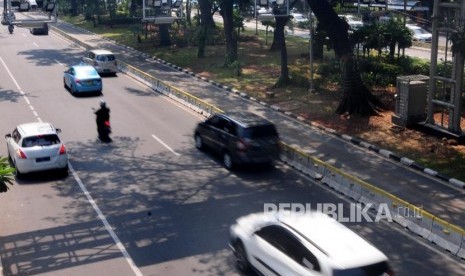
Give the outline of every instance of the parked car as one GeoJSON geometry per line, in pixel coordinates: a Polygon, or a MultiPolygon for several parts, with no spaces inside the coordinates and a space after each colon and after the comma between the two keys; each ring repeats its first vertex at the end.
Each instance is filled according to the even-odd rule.
{"type": "Polygon", "coordinates": [[[304,23],[308,22],[308,18],[302,14],[300,13],[291,13],[292,19],[294,22],[298,24],[299,23],[304,23]]]}
{"type": "Polygon", "coordinates": [[[21,0],[18,6],[18,11],[22,12],[23,11],[29,11],[31,9],[31,5],[30,5],[29,1],[25,0],[21,0]]]}
{"type": "Polygon", "coordinates": [[[106,50],[89,50],[85,55],[82,60],[85,63],[92,66],[96,69],[98,73],[102,74],[103,73],[115,74],[118,72],[117,63],[115,55],[111,52],[106,50]]]}
{"type": "Polygon", "coordinates": [[[425,42],[430,43],[432,40],[432,34],[425,30],[419,26],[410,24],[406,24],[406,26],[412,33],[412,37],[414,41],[425,42]]]}
{"type": "Polygon", "coordinates": [[[34,27],[30,28],[30,33],[34,35],[48,35],[49,30],[48,23],[43,23],[42,26],[34,27]]]}
{"type": "Polygon", "coordinates": [[[38,4],[37,4],[36,0],[27,0],[29,3],[30,7],[32,10],[36,10],[38,8],[38,4]]]}
{"type": "Polygon", "coordinates": [[[195,146],[199,149],[209,148],[220,154],[224,165],[227,169],[231,169],[237,164],[245,164],[270,163],[275,159],[279,157],[279,136],[274,124],[267,120],[255,114],[247,112],[232,112],[224,114],[215,114],[203,122],[199,123],[194,132],[195,146]]]}
{"type": "Polygon", "coordinates": [[[10,133],[5,135],[8,153],[9,158],[16,169],[16,174],[19,178],[22,174],[32,172],[56,169],[60,170],[67,175],[68,169],[68,156],[65,146],[57,134],[62,131],[53,127],[51,123],[37,122],[20,124],[10,133]]]}
{"type": "Polygon", "coordinates": [[[235,224],[230,227],[230,246],[234,253],[238,268],[247,274],[249,270],[254,269],[262,275],[325,275],[329,276],[340,275],[374,276],[389,275],[394,275],[390,267],[388,257],[371,244],[343,225],[327,215],[316,211],[312,212],[308,211],[304,214],[300,214],[285,212],[274,212],[252,214],[239,218],[235,224]]]}
{"type": "Polygon", "coordinates": [[[339,15],[339,17],[345,20],[348,24],[351,31],[355,31],[359,29],[364,25],[362,20],[359,18],[353,15],[348,14],[346,15],[339,15]]]}
{"type": "Polygon", "coordinates": [[[65,88],[69,88],[70,92],[74,95],[85,92],[96,92],[100,94],[102,91],[103,86],[101,77],[98,73],[93,66],[83,64],[69,67],[64,73],[63,80],[65,88]]]}

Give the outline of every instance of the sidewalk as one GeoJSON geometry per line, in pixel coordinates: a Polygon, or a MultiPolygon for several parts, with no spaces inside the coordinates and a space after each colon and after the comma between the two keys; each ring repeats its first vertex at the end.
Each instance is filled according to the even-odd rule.
{"type": "Polygon", "coordinates": [[[94,48],[104,48],[112,51],[123,61],[167,83],[204,100],[226,111],[248,110],[264,116],[275,123],[283,141],[288,144],[299,148],[313,156],[411,203],[422,208],[452,224],[465,228],[465,206],[463,186],[464,182],[452,179],[420,166],[412,160],[378,148],[353,137],[337,134],[330,130],[314,126],[295,117],[291,114],[286,114],[275,108],[253,99],[240,92],[232,93],[230,89],[221,84],[217,84],[210,81],[201,79],[173,65],[169,66],[152,59],[144,54],[135,51],[68,24],[60,22],[55,26],[74,38],[94,48]]]}

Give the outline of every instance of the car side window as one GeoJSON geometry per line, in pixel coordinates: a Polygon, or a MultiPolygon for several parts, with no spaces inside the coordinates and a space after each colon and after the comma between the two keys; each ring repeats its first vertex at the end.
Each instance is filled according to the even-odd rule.
{"type": "Polygon", "coordinates": [[[206,121],[206,124],[214,127],[218,127],[219,123],[219,116],[213,115],[215,116],[213,116],[206,121]]]}
{"type": "Polygon", "coordinates": [[[272,226],[267,226],[257,231],[255,234],[262,238],[271,245],[288,256],[289,257],[302,266],[314,271],[320,271],[320,267],[317,259],[294,235],[284,228],[280,226],[276,225],[270,225],[272,226]]]}
{"type": "Polygon", "coordinates": [[[229,120],[225,128],[225,131],[232,135],[238,136],[237,135],[237,125],[234,123],[230,121],[229,120]]]}

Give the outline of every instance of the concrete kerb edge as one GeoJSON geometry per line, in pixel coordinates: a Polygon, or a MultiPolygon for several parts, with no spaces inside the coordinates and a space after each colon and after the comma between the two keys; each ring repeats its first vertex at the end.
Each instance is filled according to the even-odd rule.
{"type": "MultiPolygon", "coordinates": [[[[324,164],[325,172],[329,169],[329,170],[339,174],[342,173],[343,176],[355,180],[356,184],[361,184],[372,191],[377,193],[386,194],[391,197],[395,198],[400,202],[404,202],[404,205],[417,207],[394,196],[380,189],[353,176],[349,175],[330,165],[322,161],[315,158],[308,156],[314,161],[320,162],[324,164]]],[[[441,222],[440,226],[441,225],[445,225],[447,231],[458,231],[462,235],[462,239],[458,245],[458,249],[456,253],[463,251],[465,244],[462,240],[465,235],[465,230],[455,225],[447,223],[440,219],[433,216],[425,211],[424,214],[428,214],[433,217],[435,221],[441,222]]],[[[360,139],[356,138],[346,135],[341,135],[334,131],[330,129],[329,132],[336,136],[341,137],[345,140],[352,142],[353,144],[360,145],[363,141],[360,139]]],[[[399,161],[402,162],[402,160],[410,166],[419,170],[423,172],[427,169],[414,162],[410,163],[409,159],[401,157],[399,161]],[[408,160],[408,162],[404,161],[408,160]]],[[[389,158],[394,154],[389,151],[375,147],[368,146],[371,150],[375,150],[380,154],[389,158]]],[[[453,184],[462,188],[465,188],[465,183],[457,179],[449,178],[448,181],[453,183],[453,184]]],[[[301,121],[325,131],[328,129],[317,124],[301,118],[300,122],[301,121]]],[[[90,47],[76,39],[75,39],[60,31],[60,33],[87,49],[90,47]]],[[[245,98],[251,98],[247,94],[243,92],[239,92],[240,95],[245,98]]],[[[281,109],[271,108],[280,112],[285,113],[281,109]]],[[[209,80],[207,81],[211,83],[215,83],[209,80]]],[[[196,98],[195,96],[185,93],[191,96],[196,98]]],[[[223,86],[219,84],[220,89],[223,86]]],[[[300,154],[308,155],[301,152],[300,154]]],[[[212,106],[213,109],[217,107],[212,106]]],[[[234,93],[239,93],[235,91],[234,91],[234,93]]],[[[296,116],[290,116],[294,118],[296,116]]],[[[444,177],[442,175],[442,180],[444,177]]],[[[137,70],[137,68],[133,68],[137,70]]],[[[145,72],[141,72],[145,74],[145,72]]],[[[368,143],[365,145],[369,145],[368,143]]],[[[441,246],[440,244],[437,245],[441,246]]]]}

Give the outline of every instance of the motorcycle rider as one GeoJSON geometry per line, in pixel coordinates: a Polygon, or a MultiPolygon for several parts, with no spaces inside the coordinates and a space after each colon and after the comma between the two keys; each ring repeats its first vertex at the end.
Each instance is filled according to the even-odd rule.
{"type": "Polygon", "coordinates": [[[109,142],[112,140],[109,136],[110,130],[110,126],[105,124],[107,121],[109,124],[110,116],[110,110],[107,106],[105,101],[101,99],[100,103],[100,107],[101,108],[96,111],[95,110],[96,118],[97,130],[99,135],[99,139],[104,142],[109,142]]]}

